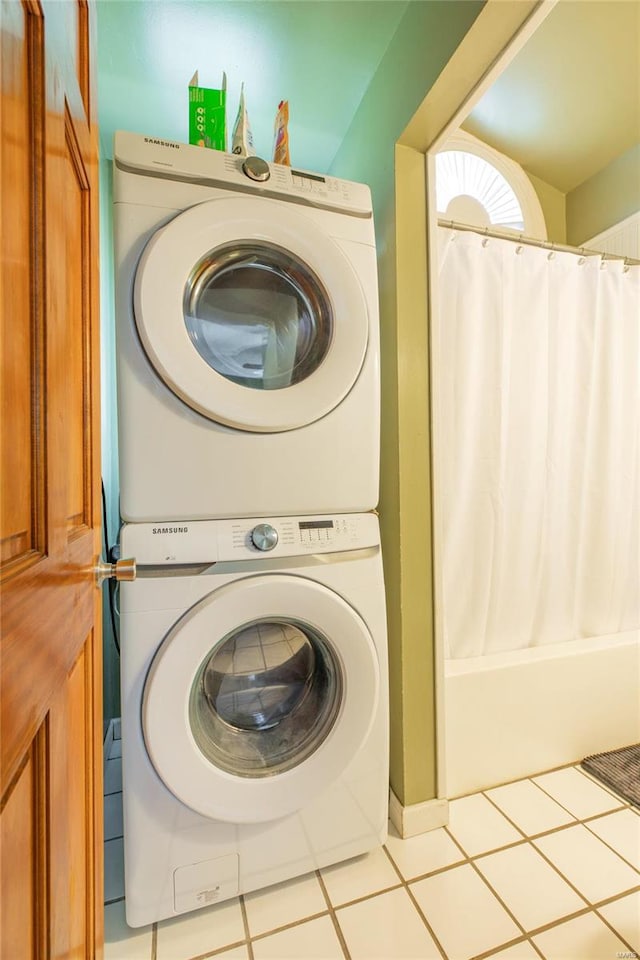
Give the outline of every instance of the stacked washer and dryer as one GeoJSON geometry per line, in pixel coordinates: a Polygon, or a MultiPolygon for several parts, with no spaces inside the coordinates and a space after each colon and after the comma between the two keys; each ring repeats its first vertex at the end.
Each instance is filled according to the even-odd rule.
{"type": "Polygon", "coordinates": [[[124,834],[126,917],[132,927],[173,916],[318,869],[373,849],[386,837],[388,784],[388,675],[384,590],[377,515],[379,448],[379,361],[376,257],[370,191],[361,185],[268,163],[128,133],[117,133],[114,148],[114,203],[121,528],[121,554],[137,560],[137,579],[120,588],[124,834]]]}

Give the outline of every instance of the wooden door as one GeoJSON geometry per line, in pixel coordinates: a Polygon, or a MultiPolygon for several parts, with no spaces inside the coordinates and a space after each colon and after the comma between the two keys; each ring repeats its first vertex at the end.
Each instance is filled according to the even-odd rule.
{"type": "Polygon", "coordinates": [[[84,1],[1,0],[1,153],[0,186],[2,280],[0,418],[2,481],[0,519],[0,566],[2,614],[0,711],[1,733],[1,906],[0,957],[4,960],[100,956],[102,940],[102,756],[100,596],[91,570],[100,549],[97,128],[92,70],[94,10],[84,1]]]}

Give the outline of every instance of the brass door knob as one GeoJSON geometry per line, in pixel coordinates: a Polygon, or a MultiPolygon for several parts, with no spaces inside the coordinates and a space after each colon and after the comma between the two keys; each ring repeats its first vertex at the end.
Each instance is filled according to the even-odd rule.
{"type": "Polygon", "coordinates": [[[126,559],[121,559],[113,563],[110,563],[98,560],[93,570],[97,586],[101,586],[104,581],[108,579],[114,579],[119,582],[130,582],[136,580],[136,563],[135,559],[130,558],[126,559]]]}

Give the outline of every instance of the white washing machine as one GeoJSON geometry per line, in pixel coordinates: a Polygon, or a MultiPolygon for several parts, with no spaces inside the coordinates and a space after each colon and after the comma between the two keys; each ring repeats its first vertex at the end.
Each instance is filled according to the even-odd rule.
{"type": "Polygon", "coordinates": [[[386,838],[388,795],[388,677],[384,589],[377,517],[368,514],[124,525],[121,536],[122,552],[138,561],[138,579],[120,586],[124,834],[126,914],[129,925],[137,926],[173,916],[315,870],[373,849],[386,838]]]}
{"type": "Polygon", "coordinates": [[[119,132],[114,142],[114,207],[119,443],[122,517],[129,521],[143,521],[367,511],[378,502],[379,444],[379,329],[376,255],[370,191],[366,186],[220,152],[119,132]]]}

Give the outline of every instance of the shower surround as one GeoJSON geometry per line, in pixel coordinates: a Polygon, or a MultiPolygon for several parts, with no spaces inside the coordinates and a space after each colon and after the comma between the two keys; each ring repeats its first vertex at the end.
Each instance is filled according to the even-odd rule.
{"type": "Polygon", "coordinates": [[[580,759],[582,755],[620,747],[640,739],[640,703],[636,692],[640,669],[640,541],[638,446],[640,430],[640,266],[466,232],[440,228],[439,315],[434,327],[435,451],[437,550],[436,581],[445,664],[445,722],[447,794],[455,796],[580,759]]]}

